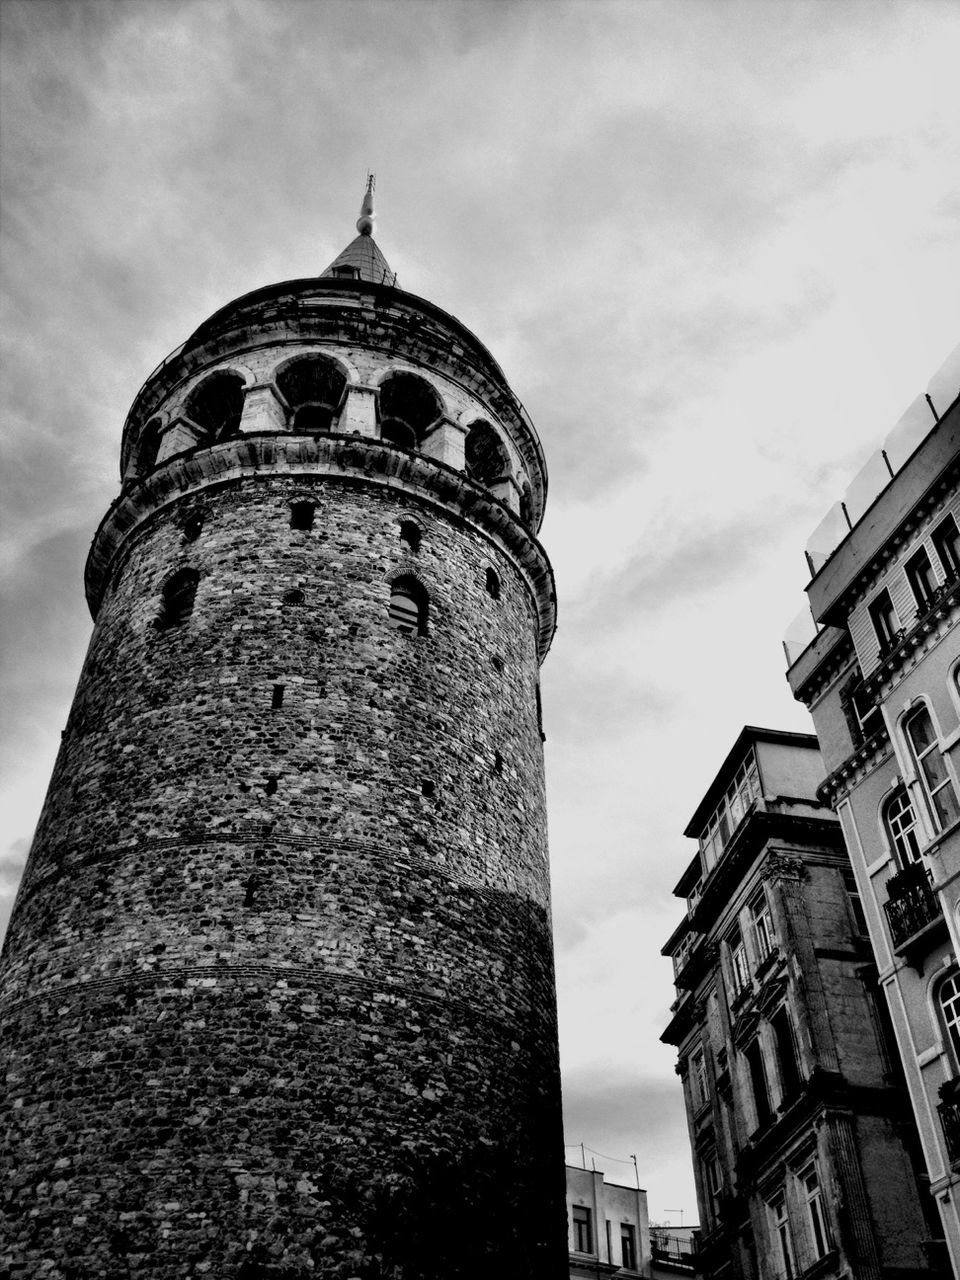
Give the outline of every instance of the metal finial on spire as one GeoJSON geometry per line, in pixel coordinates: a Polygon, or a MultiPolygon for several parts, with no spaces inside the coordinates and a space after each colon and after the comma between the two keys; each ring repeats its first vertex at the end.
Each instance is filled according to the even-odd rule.
{"type": "Polygon", "coordinates": [[[373,194],[375,186],[375,177],[374,173],[369,173],[366,190],[361,207],[360,216],[356,224],[357,231],[362,235],[371,236],[373,231],[375,218],[373,200],[373,194]]]}

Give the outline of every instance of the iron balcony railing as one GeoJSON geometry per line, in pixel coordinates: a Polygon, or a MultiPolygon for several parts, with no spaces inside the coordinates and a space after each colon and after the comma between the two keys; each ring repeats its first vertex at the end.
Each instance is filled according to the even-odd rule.
{"type": "Polygon", "coordinates": [[[923,863],[915,862],[910,864],[890,880],[887,885],[889,899],[884,905],[887,916],[894,947],[899,948],[909,939],[940,918],[942,914],[940,903],[931,886],[929,873],[923,863]]]}

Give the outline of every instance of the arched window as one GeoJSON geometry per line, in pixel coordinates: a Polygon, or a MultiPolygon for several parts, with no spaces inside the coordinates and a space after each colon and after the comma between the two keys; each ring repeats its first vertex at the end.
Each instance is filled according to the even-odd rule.
{"type": "Polygon", "coordinates": [[[161,593],[161,607],[156,623],[157,627],[163,629],[182,624],[192,615],[199,576],[195,569],[185,568],[174,573],[163,586],[161,593]]]}
{"type": "Polygon", "coordinates": [[[412,520],[400,520],[399,533],[400,541],[408,546],[411,551],[415,552],[419,550],[421,541],[421,531],[418,525],[412,520]]]}
{"type": "Polygon", "coordinates": [[[901,868],[919,859],[920,849],[916,816],[906,788],[897,789],[883,807],[883,820],[891,848],[897,861],[901,868]]]}
{"type": "Polygon", "coordinates": [[[909,717],[905,723],[906,733],[916,761],[918,772],[936,829],[940,831],[960,818],[960,810],[944,757],[940,749],[929,712],[926,707],[922,707],[909,717]]]}
{"type": "Polygon", "coordinates": [[[411,575],[405,575],[396,579],[392,582],[388,615],[391,625],[405,634],[414,635],[425,635],[427,631],[428,601],[428,594],[420,582],[411,575]]]}
{"type": "Polygon", "coordinates": [[[156,418],[149,421],[142,430],[136,454],[136,474],[142,475],[156,464],[162,433],[162,423],[156,418]]]}
{"type": "Polygon", "coordinates": [[[310,501],[304,500],[291,503],[291,510],[290,527],[295,530],[308,531],[314,527],[315,504],[310,501]]]}
{"type": "Polygon", "coordinates": [[[419,446],[428,428],[442,416],[443,407],[438,395],[428,381],[414,374],[398,372],[387,376],[381,385],[378,403],[381,439],[413,450],[419,446]]]}
{"type": "Polygon", "coordinates": [[[294,432],[306,434],[330,431],[341,403],[347,382],[345,374],[333,360],[318,354],[297,357],[281,368],[276,376],[276,384],[289,409],[289,426],[294,432]]]}
{"type": "Polygon", "coordinates": [[[470,427],[465,440],[465,468],[468,476],[478,483],[489,486],[509,473],[509,461],[505,448],[493,427],[487,422],[477,422],[470,427]]]}
{"type": "Polygon", "coordinates": [[[952,1059],[954,1072],[960,1070],[960,971],[954,970],[941,981],[937,989],[937,1001],[945,1035],[952,1059]]]}
{"type": "Polygon", "coordinates": [[[493,568],[488,567],[485,572],[485,584],[487,592],[493,599],[500,600],[501,589],[500,578],[493,568]]]}
{"type": "Polygon", "coordinates": [[[227,371],[219,371],[210,375],[191,392],[184,407],[184,415],[202,430],[207,444],[235,437],[239,432],[244,400],[244,380],[240,375],[227,371]]]}
{"type": "Polygon", "coordinates": [[[529,526],[532,523],[533,515],[532,492],[529,483],[524,482],[521,489],[520,500],[520,508],[519,513],[521,521],[529,526]]]}

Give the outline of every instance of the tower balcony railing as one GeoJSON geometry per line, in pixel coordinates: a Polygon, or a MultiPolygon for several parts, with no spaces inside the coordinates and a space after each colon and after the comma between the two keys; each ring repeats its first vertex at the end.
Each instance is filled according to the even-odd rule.
{"type": "Polygon", "coordinates": [[[920,862],[913,862],[888,881],[887,887],[889,898],[884,907],[887,917],[894,949],[899,949],[925,931],[928,927],[942,919],[942,909],[938,898],[932,887],[928,869],[920,862]]]}

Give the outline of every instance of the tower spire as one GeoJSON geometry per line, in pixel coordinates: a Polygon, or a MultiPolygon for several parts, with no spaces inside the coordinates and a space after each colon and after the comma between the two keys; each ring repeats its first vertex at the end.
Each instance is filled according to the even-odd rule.
{"type": "Polygon", "coordinates": [[[375,219],[374,203],[375,175],[368,172],[367,183],[356,228],[359,234],[321,274],[322,277],[334,277],[342,279],[353,279],[396,287],[396,277],[373,238],[375,219]]]}
{"type": "Polygon", "coordinates": [[[360,216],[357,221],[356,228],[361,235],[372,236],[375,222],[375,216],[373,199],[375,186],[375,174],[368,172],[366,191],[361,205],[360,216]]]}

